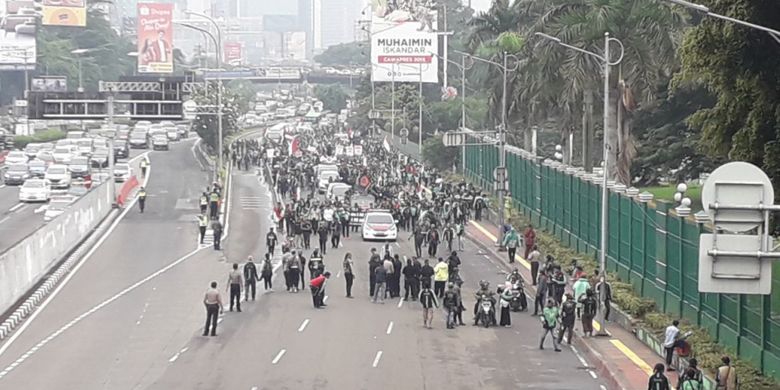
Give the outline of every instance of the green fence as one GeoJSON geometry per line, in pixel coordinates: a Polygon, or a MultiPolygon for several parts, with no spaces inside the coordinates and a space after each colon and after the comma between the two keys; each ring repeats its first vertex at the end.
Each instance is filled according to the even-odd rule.
{"type": "MultiPolygon", "coordinates": [[[[609,200],[608,270],[618,275],[621,280],[630,282],[638,293],[655,301],[659,309],[674,316],[680,316],[708,330],[719,343],[737,352],[740,358],[750,361],[767,375],[780,379],[780,267],[774,267],[771,296],[698,293],[698,238],[703,229],[701,225],[677,216],[671,211],[673,205],[658,201],[651,205],[642,203],[622,194],[610,193],[609,200]]],[[[597,256],[600,239],[600,218],[601,188],[581,172],[550,166],[514,147],[507,147],[507,158],[511,194],[515,205],[538,226],[552,233],[564,243],[582,253],[597,256]]],[[[466,175],[484,187],[492,189],[493,170],[498,164],[498,150],[494,145],[466,147],[466,175]]]]}

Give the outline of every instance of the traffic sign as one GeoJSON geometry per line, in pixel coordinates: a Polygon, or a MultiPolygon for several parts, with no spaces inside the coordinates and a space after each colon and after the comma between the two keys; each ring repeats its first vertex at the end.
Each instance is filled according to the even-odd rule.
{"type": "Polygon", "coordinates": [[[406,128],[402,128],[399,132],[400,137],[408,137],[409,133],[409,130],[406,128]]]}
{"type": "Polygon", "coordinates": [[[763,220],[763,211],[756,209],[714,209],[709,206],[713,204],[726,205],[772,205],[774,200],[774,192],[772,183],[768,176],[759,168],[752,164],[745,162],[732,162],[721,166],[711,173],[707,179],[702,189],[702,201],[704,210],[709,214],[712,221],[721,229],[733,232],[744,232],[756,228],[763,220]]]}
{"type": "Polygon", "coordinates": [[[442,139],[445,146],[451,147],[454,146],[463,146],[466,142],[466,133],[450,131],[451,132],[445,132],[442,139]]]}
{"type": "MultiPolygon", "coordinates": [[[[757,253],[761,248],[760,236],[736,234],[701,234],[699,242],[700,247],[699,258],[698,291],[704,293],[753,294],[771,294],[772,259],[764,258],[726,255],[715,252],[716,256],[712,255],[709,250],[715,246],[717,237],[717,248],[737,248],[741,251],[757,253]]],[[[769,237],[769,248],[773,247],[773,239],[769,237]]]]}
{"type": "Polygon", "coordinates": [[[506,175],[507,171],[505,167],[498,167],[494,169],[493,173],[493,177],[495,181],[500,183],[506,181],[506,175]]]}
{"type": "Polygon", "coordinates": [[[368,113],[368,118],[371,119],[378,119],[380,118],[380,114],[378,111],[374,110],[370,110],[368,113]]]}

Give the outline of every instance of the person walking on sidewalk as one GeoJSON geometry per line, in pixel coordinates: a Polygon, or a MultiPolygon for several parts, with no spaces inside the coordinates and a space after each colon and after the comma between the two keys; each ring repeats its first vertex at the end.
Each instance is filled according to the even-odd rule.
{"type": "Polygon", "coordinates": [[[716,370],[716,390],[737,390],[739,384],[736,369],[730,365],[731,359],[727,356],[723,356],[721,360],[723,364],[716,370]]]}
{"type": "Polygon", "coordinates": [[[212,336],[216,336],[217,325],[218,321],[218,316],[223,310],[222,298],[217,288],[217,281],[212,281],[209,288],[205,294],[203,303],[204,303],[206,309],[207,315],[203,336],[211,335],[212,336]]]}
{"type": "Polygon", "coordinates": [[[519,245],[520,238],[514,227],[510,227],[510,229],[505,236],[502,245],[507,248],[508,258],[509,264],[514,263],[516,254],[516,250],[519,245]]]}
{"type": "Polygon", "coordinates": [[[238,264],[234,263],[232,267],[233,270],[229,273],[228,280],[228,287],[225,287],[227,291],[229,288],[230,298],[230,310],[232,313],[235,304],[238,312],[241,312],[240,301],[240,296],[243,283],[243,278],[242,274],[238,269],[238,264]]]}
{"type": "Polygon", "coordinates": [[[273,256],[275,247],[278,241],[277,235],[275,234],[274,229],[272,226],[266,236],[266,244],[268,252],[272,256],[273,256]]]}
{"type": "Polygon", "coordinates": [[[605,320],[608,322],[611,311],[611,307],[612,295],[611,286],[607,280],[607,275],[606,273],[602,276],[604,277],[603,282],[599,281],[595,286],[595,291],[599,297],[600,303],[604,305],[605,315],[605,320]],[[605,289],[604,295],[602,298],[601,291],[602,283],[605,289]]]}
{"type": "Polygon", "coordinates": [[[439,299],[443,297],[446,283],[449,279],[449,271],[448,264],[440,257],[438,262],[434,268],[435,275],[434,278],[434,291],[439,299]]]}
{"type": "Polygon", "coordinates": [[[541,337],[539,348],[540,350],[544,350],[544,342],[548,333],[550,334],[553,342],[554,349],[557,353],[561,351],[559,347],[557,338],[555,336],[555,330],[559,314],[559,310],[554,300],[548,300],[547,305],[542,314],[541,320],[543,327],[543,333],[541,337]]]}
{"type": "Polygon", "coordinates": [[[534,245],[527,259],[530,263],[531,267],[532,285],[536,286],[540,267],[541,254],[538,249],[538,245],[534,245]]]}
{"type": "Polygon", "coordinates": [[[680,329],[678,328],[679,324],[679,320],[674,320],[671,325],[666,328],[664,334],[664,341],[663,345],[665,350],[665,360],[667,367],[667,371],[674,371],[672,364],[674,350],[679,344],[680,329]]]}
{"type": "Polygon", "coordinates": [[[209,195],[209,201],[210,217],[212,220],[218,218],[219,210],[219,204],[220,196],[215,187],[209,195]]]}
{"type": "Polygon", "coordinates": [[[691,358],[688,362],[688,367],[685,371],[680,377],[678,383],[678,389],[683,389],[682,383],[686,381],[691,381],[695,384],[690,385],[691,389],[690,390],[703,390],[703,375],[702,371],[698,367],[698,362],[696,358],[691,358]]]}
{"type": "Polygon", "coordinates": [[[432,290],[430,289],[430,285],[423,285],[423,287],[418,298],[423,308],[423,313],[424,327],[431,329],[435,309],[438,308],[438,302],[436,297],[432,290]]]}
{"type": "Polygon", "coordinates": [[[250,289],[253,302],[256,297],[256,284],[260,279],[258,275],[257,269],[252,256],[249,256],[243,268],[244,279],[245,283],[245,301],[249,301],[249,295],[250,289]]]}
{"type": "Polygon", "coordinates": [[[582,299],[590,288],[590,285],[586,276],[584,273],[581,277],[577,278],[572,287],[574,294],[574,298],[577,303],[577,316],[581,318],[582,306],[582,299]]]}
{"type": "Polygon", "coordinates": [[[566,293],[566,301],[561,304],[561,325],[558,334],[558,340],[559,346],[562,342],[565,334],[567,334],[567,343],[571,346],[576,316],[576,304],[571,293],[566,293]]]}
{"type": "Polygon", "coordinates": [[[648,390],[671,390],[668,379],[664,374],[664,364],[659,363],[654,366],[653,374],[650,377],[648,383],[648,390]]]}
{"type": "Polygon", "coordinates": [[[353,262],[351,253],[347,252],[345,255],[342,266],[346,284],[346,298],[353,298],[351,293],[354,279],[354,273],[353,268],[354,264],[353,262]]]}
{"type": "Polygon", "coordinates": [[[523,257],[527,259],[534,246],[536,245],[536,233],[531,224],[529,224],[525,230],[523,234],[523,241],[525,249],[524,255],[523,257]]]}
{"type": "Polygon", "coordinates": [[[426,239],[428,246],[428,257],[435,257],[437,254],[437,249],[440,242],[440,236],[438,231],[435,226],[431,226],[427,234],[426,239]]]}

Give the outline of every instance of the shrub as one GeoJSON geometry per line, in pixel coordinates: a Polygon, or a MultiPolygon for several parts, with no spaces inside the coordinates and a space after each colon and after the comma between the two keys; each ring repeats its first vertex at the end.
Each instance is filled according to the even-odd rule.
{"type": "Polygon", "coordinates": [[[35,143],[52,142],[66,137],[66,133],[58,129],[50,129],[45,131],[37,133],[32,136],[14,136],[14,145],[16,148],[23,149],[27,144],[31,143],[35,143]]]}

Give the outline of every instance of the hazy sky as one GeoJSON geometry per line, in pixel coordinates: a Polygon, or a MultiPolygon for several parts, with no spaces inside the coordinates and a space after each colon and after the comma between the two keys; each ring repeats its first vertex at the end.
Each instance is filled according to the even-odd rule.
{"type": "Polygon", "coordinates": [[[487,10],[490,6],[492,0],[472,0],[472,8],[479,12],[479,11],[483,11],[487,10]]]}

